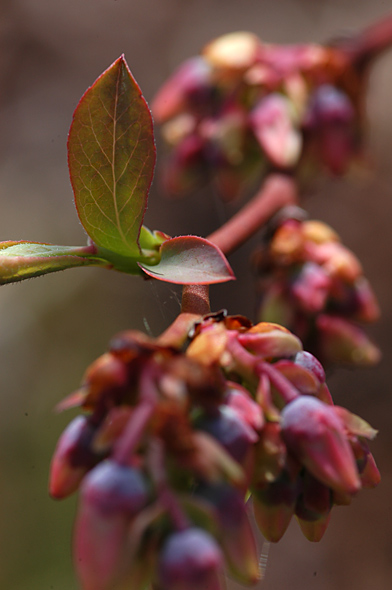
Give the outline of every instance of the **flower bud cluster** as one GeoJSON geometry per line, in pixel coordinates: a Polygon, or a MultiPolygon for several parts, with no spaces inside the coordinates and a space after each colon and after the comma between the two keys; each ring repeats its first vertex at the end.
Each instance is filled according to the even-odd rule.
{"type": "Polygon", "coordinates": [[[83,590],[111,590],[119,583],[137,589],[151,584],[159,590],[222,590],[224,570],[241,583],[250,584],[259,580],[258,554],[248,515],[247,492],[251,491],[256,522],[267,539],[279,541],[294,514],[306,536],[316,542],[325,531],[333,504],[348,504],[361,487],[373,487],[380,477],[367,443],[376,433],[365,421],[332,403],[322,366],[311,354],[303,351],[299,339],[282,326],[266,323],[253,325],[245,318],[221,313],[208,315],[194,325],[185,348],[164,345],[135,331],[117,335],[107,352],[90,366],[80,389],[59,404],[59,410],[79,406],[85,413],[74,419],[61,436],[52,460],[50,491],[55,498],[63,498],[80,488],[80,499],[74,539],[75,564],[83,590]]]}
{"type": "Polygon", "coordinates": [[[292,207],[282,211],[272,223],[264,244],[254,257],[260,295],[259,319],[281,323],[296,334],[301,340],[305,348],[317,356],[324,364],[337,363],[352,365],[371,365],[377,363],[381,353],[358,324],[372,322],[379,318],[379,307],[372,289],[364,275],[360,262],[353,253],[342,244],[337,234],[327,225],[319,221],[305,219],[305,211],[292,207]]]}
{"type": "Polygon", "coordinates": [[[198,56],[185,61],[161,88],[152,104],[152,111],[156,121],[163,124],[163,136],[173,151],[164,171],[164,179],[168,192],[174,195],[184,194],[211,178],[221,196],[229,201],[239,195],[268,169],[295,170],[301,169],[308,174],[313,169],[322,167],[334,174],[343,174],[359,151],[362,82],[343,52],[335,48],[313,45],[278,46],[264,43],[255,35],[245,31],[225,35],[209,43],[198,56]]]}

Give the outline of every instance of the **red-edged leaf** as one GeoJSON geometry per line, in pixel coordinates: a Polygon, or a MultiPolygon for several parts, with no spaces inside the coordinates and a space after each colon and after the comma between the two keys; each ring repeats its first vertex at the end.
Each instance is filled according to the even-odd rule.
{"type": "Polygon", "coordinates": [[[150,112],[138,86],[130,72],[125,60],[123,55],[108,68],[84,94],[75,111],[68,139],[68,155],[70,175],[79,217],[87,233],[97,245],[122,255],[129,256],[140,253],[138,239],[146,207],[148,192],[152,179],[155,162],[155,146],[150,112]]]}
{"type": "Polygon", "coordinates": [[[211,284],[224,282],[235,279],[233,272],[224,255],[219,248],[204,238],[193,236],[182,236],[166,240],[161,247],[161,259],[158,264],[153,266],[139,263],[140,267],[150,276],[159,280],[180,284],[211,284]]]}

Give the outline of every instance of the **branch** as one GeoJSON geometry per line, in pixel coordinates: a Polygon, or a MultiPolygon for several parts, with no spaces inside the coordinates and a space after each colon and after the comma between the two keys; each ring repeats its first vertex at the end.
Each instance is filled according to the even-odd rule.
{"type": "MultiPolygon", "coordinates": [[[[254,198],[249,202],[223,226],[211,234],[207,239],[216,245],[227,255],[231,253],[248,239],[257,231],[281,208],[296,202],[297,190],[295,181],[291,178],[282,174],[271,174],[254,198]]],[[[159,337],[159,342],[165,345],[181,346],[185,341],[188,333],[193,323],[202,316],[210,312],[209,295],[208,285],[185,285],[183,289],[181,313],[169,328],[159,337]]]]}
{"type": "Polygon", "coordinates": [[[392,13],[391,13],[352,37],[339,40],[332,44],[332,45],[341,50],[347,55],[354,67],[361,71],[368,67],[370,63],[387,49],[392,46],[392,13]]]}
{"type": "Polygon", "coordinates": [[[216,245],[227,255],[231,253],[242,244],[257,231],[282,207],[296,203],[297,197],[297,188],[294,179],[282,174],[271,174],[267,179],[259,191],[252,200],[248,202],[245,206],[224,225],[210,235],[207,239],[216,245]]]}
{"type": "Polygon", "coordinates": [[[197,321],[210,312],[209,289],[209,285],[184,285],[182,293],[182,303],[181,312],[170,326],[162,333],[158,339],[159,344],[166,346],[172,346],[181,348],[185,342],[191,329],[197,321]]]}

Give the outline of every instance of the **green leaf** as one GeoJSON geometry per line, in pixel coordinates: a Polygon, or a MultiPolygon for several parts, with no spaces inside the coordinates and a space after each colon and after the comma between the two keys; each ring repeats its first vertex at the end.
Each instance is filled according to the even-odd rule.
{"type": "Polygon", "coordinates": [[[85,266],[107,266],[107,262],[99,258],[95,255],[95,248],[91,246],[83,247],[70,247],[28,242],[26,241],[9,241],[0,243],[0,285],[10,283],[37,276],[74,267],[85,266]]]}
{"type": "Polygon", "coordinates": [[[68,139],[68,157],[70,174],[78,215],[87,233],[98,246],[125,256],[137,256],[140,251],[138,239],[147,203],[148,191],[152,180],[155,162],[155,148],[151,114],[138,86],[130,72],[125,60],[123,55],[108,68],[84,94],[75,111],[68,139]]]}
{"type": "Polygon", "coordinates": [[[160,280],[180,284],[211,284],[224,282],[235,279],[233,272],[221,250],[206,239],[194,236],[181,236],[167,240],[163,243],[160,250],[161,258],[158,264],[153,266],[143,263],[138,263],[147,275],[160,280]]]}

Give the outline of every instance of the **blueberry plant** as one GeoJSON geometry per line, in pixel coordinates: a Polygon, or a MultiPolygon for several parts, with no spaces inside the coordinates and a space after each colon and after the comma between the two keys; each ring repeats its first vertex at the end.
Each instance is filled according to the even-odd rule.
{"type": "Polygon", "coordinates": [[[348,505],[359,490],[376,486],[381,478],[368,445],[377,433],[364,419],[333,403],[322,364],[370,365],[377,362],[381,353],[359,324],[378,319],[378,304],[357,257],[343,245],[334,230],[319,220],[310,220],[298,205],[302,189],[318,173],[342,174],[360,160],[363,138],[364,97],[368,71],[374,57],[391,42],[391,18],[353,38],[325,45],[278,46],[264,44],[254,33],[231,33],[208,44],[200,55],[184,63],[162,87],[152,104],[152,111],[170,148],[161,179],[164,191],[180,196],[209,181],[224,200],[242,199],[256,186],[255,194],[229,221],[206,238],[194,236],[171,237],[160,230],[151,231],[142,224],[155,165],[155,146],[151,113],[122,55],[85,92],[75,111],[68,139],[68,161],[76,208],[87,235],[87,245],[75,247],[11,240],[0,244],[0,282],[4,284],[68,268],[88,265],[183,285],[182,310],[174,321],[157,339],[132,329],[114,336],[107,351],[87,369],[80,388],[58,404],[58,411],[78,407],[82,410],[61,435],[50,468],[50,494],[58,500],[80,490],[73,546],[75,566],[82,590],[221,590],[227,575],[246,585],[256,584],[262,575],[251,519],[269,542],[280,541],[293,516],[310,542],[322,539],[335,505],[348,505]],[[259,303],[255,320],[210,309],[208,286],[235,278],[226,257],[258,230],[262,230],[260,246],[252,258],[259,303]]]}

